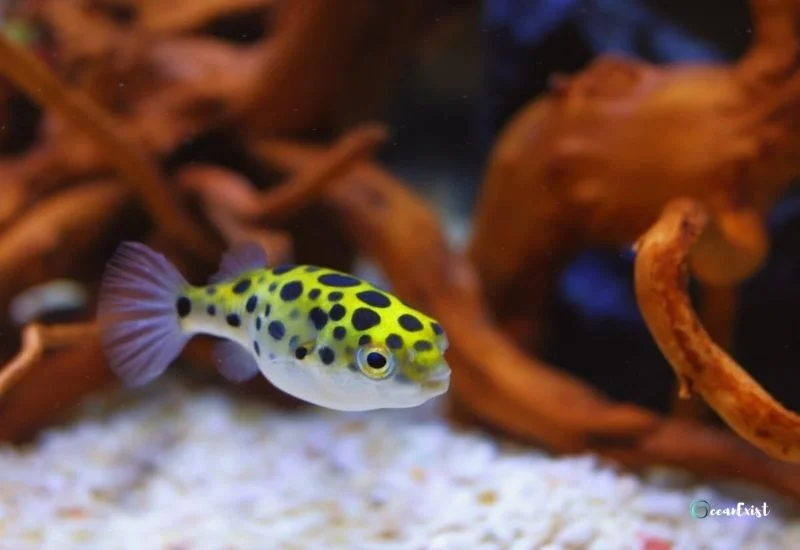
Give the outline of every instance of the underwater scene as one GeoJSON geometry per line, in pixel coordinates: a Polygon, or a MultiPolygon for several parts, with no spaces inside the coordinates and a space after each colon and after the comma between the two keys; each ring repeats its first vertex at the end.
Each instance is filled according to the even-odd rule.
{"type": "Polygon", "coordinates": [[[800,186],[800,0],[189,0],[0,0],[0,550],[496,550],[800,550],[800,186]]]}

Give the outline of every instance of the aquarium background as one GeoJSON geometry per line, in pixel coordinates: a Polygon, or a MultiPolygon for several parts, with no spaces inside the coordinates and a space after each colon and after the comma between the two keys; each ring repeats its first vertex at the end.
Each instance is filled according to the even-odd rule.
{"type": "MultiPolygon", "coordinates": [[[[469,216],[483,175],[484,161],[499,130],[519,108],[545,91],[553,74],[578,72],[602,52],[638,58],[657,63],[730,62],[740,57],[752,40],[752,27],[746,1],[572,0],[488,0],[480,6],[467,6],[463,26],[454,26],[435,47],[424,50],[399,77],[384,114],[394,136],[379,158],[426,196],[444,219],[455,243],[465,243],[469,234],[469,216]]],[[[574,260],[560,278],[557,302],[550,318],[552,338],[542,356],[550,362],[584,378],[618,400],[632,402],[661,411],[669,410],[674,375],[647,331],[635,301],[633,279],[633,256],[630,251],[587,250],[574,260]]],[[[799,346],[793,343],[800,327],[800,260],[794,251],[800,237],[800,196],[794,188],[769,217],[772,250],[765,267],[742,287],[733,355],[780,401],[796,411],[800,406],[799,346]]]]}

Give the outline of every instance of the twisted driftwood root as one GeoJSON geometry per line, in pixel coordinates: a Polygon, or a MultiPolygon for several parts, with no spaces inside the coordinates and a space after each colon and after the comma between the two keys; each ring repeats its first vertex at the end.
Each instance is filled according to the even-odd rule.
{"type": "Polygon", "coordinates": [[[687,199],[676,199],[667,205],[661,218],[639,241],[635,269],[636,295],[645,320],[659,347],[673,367],[680,381],[681,394],[687,398],[694,390],[742,437],[774,458],[800,463],[800,417],[784,408],[755,381],[727,354],[712,341],[693,311],[686,289],[689,277],[690,260],[703,239],[711,239],[709,227],[712,223],[706,210],[699,202],[687,199]]]}
{"type": "Polygon", "coordinates": [[[189,247],[199,255],[209,258],[209,253],[215,250],[208,245],[212,238],[183,212],[182,206],[170,195],[169,188],[163,183],[160,172],[148,154],[121,129],[117,121],[78,90],[68,90],[49,69],[32,54],[12,44],[7,38],[0,36],[0,72],[45,107],[54,109],[86,132],[88,137],[100,148],[104,148],[121,175],[132,188],[139,192],[140,197],[164,232],[189,247]]]}
{"type": "Polygon", "coordinates": [[[0,372],[0,399],[14,386],[16,382],[31,370],[36,362],[40,360],[46,351],[66,347],[73,347],[97,338],[97,326],[93,323],[83,324],[47,326],[38,324],[28,325],[24,330],[22,336],[22,350],[0,372]]]}
{"type": "Polygon", "coordinates": [[[0,441],[19,441],[27,439],[44,426],[75,405],[76,397],[85,395],[107,387],[114,381],[114,376],[108,369],[101,353],[98,333],[93,323],[80,323],[72,325],[46,326],[36,324],[30,325],[23,331],[22,349],[0,372],[0,441]],[[28,390],[18,391],[21,387],[28,390]]]}
{"type": "MultiPolygon", "coordinates": [[[[552,92],[523,108],[501,133],[492,152],[476,212],[475,230],[468,254],[480,276],[483,295],[496,320],[520,347],[535,355],[547,339],[546,322],[557,278],[569,261],[586,248],[618,250],[631,244],[657,220],[664,205],[675,197],[692,197],[702,202],[715,222],[707,231],[726,234],[726,246],[717,237],[698,241],[693,257],[693,271],[703,285],[702,319],[714,339],[722,346],[731,346],[737,309],[736,285],[760,268],[770,248],[764,218],[800,170],[800,73],[798,67],[800,9],[795,0],[753,0],[751,4],[756,33],[751,49],[738,64],[727,66],[690,65],[656,66],[634,60],[603,57],[572,78],[555,78],[552,92]]],[[[705,413],[701,406],[685,407],[686,400],[675,399],[675,413],[700,419],[705,413]]]]}
{"type": "MultiPolygon", "coordinates": [[[[532,309],[542,316],[554,275],[579,251],[588,246],[617,248],[631,244],[657,219],[664,204],[672,197],[683,196],[700,198],[717,219],[734,204],[739,212],[747,207],[757,214],[757,224],[750,221],[740,234],[749,240],[749,265],[739,258],[745,272],[751,272],[767,254],[762,218],[800,171],[800,72],[796,71],[800,44],[797,31],[800,14],[795,0],[754,0],[752,4],[757,37],[751,50],[737,66],[680,65],[660,67],[629,59],[602,57],[572,79],[560,78],[551,93],[523,108],[501,133],[492,152],[477,209],[476,229],[469,253],[481,276],[484,296],[503,323],[522,316],[531,329],[517,340],[535,339],[542,320],[529,318],[532,309]]],[[[741,280],[742,275],[728,269],[720,271],[741,280]]]]}
{"type": "Polygon", "coordinates": [[[621,445],[605,445],[600,449],[603,455],[616,460],[630,468],[646,468],[658,463],[690,471],[703,479],[729,480],[734,479],[758,484],[800,502],[800,467],[796,464],[773,459],[751,445],[728,432],[687,419],[667,418],[659,425],[658,429],[640,438],[621,445]]]}
{"type": "Polygon", "coordinates": [[[0,307],[6,312],[13,296],[27,287],[45,282],[54,278],[71,277],[98,269],[102,266],[102,258],[94,258],[98,250],[102,250],[119,231],[119,227],[124,220],[123,212],[131,193],[111,180],[89,183],[64,190],[43,200],[25,214],[13,225],[0,235],[0,307]]]}

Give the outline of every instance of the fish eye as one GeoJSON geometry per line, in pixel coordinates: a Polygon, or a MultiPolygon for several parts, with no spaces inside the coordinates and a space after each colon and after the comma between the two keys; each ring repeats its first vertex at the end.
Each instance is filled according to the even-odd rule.
{"type": "Polygon", "coordinates": [[[391,375],[394,369],[394,363],[393,356],[383,349],[378,347],[369,347],[360,349],[357,355],[357,361],[360,371],[371,379],[378,380],[386,378],[391,375]]]}
{"type": "Polygon", "coordinates": [[[376,369],[382,368],[386,365],[387,361],[386,357],[382,354],[374,351],[367,354],[366,360],[369,367],[376,369]]]}

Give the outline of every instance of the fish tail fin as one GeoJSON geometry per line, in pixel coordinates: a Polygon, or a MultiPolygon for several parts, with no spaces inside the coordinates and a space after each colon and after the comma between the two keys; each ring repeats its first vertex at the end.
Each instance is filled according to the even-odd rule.
{"type": "Polygon", "coordinates": [[[101,282],[98,305],[98,320],[102,345],[111,370],[129,386],[140,386],[149,382],[161,375],[182,350],[191,336],[181,328],[180,315],[188,315],[192,303],[186,297],[180,295],[191,287],[177,269],[161,254],[140,243],[124,242],[118,248],[108,264],[101,282]]]}

